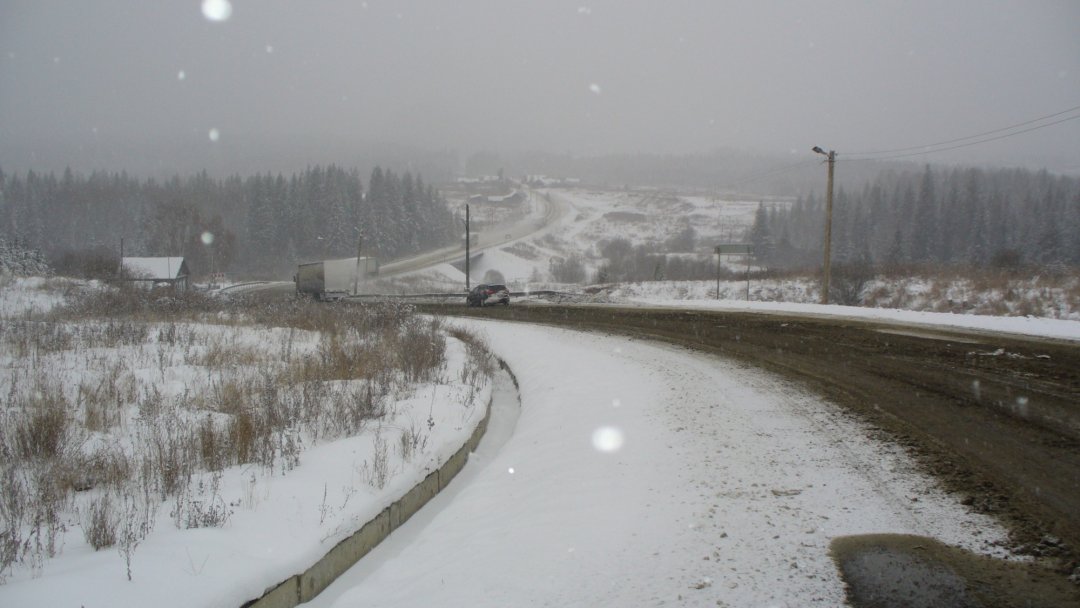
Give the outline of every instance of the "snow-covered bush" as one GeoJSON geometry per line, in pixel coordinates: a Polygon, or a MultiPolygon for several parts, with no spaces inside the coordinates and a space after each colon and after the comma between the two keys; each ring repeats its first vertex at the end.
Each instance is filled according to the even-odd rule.
{"type": "Polygon", "coordinates": [[[17,242],[10,242],[0,237],[0,276],[5,274],[19,277],[40,276],[50,276],[52,272],[42,253],[24,246],[17,242]]]}

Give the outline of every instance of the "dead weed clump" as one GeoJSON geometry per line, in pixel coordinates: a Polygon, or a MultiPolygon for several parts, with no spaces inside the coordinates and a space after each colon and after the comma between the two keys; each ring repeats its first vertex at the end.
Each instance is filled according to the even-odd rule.
{"type": "Polygon", "coordinates": [[[68,406],[61,393],[57,393],[54,387],[40,385],[39,392],[33,395],[9,424],[14,433],[15,457],[30,461],[40,461],[59,458],[67,451],[74,429],[68,414],[68,406]]]}
{"type": "Polygon", "coordinates": [[[80,514],[80,522],[84,537],[87,543],[96,550],[114,546],[117,541],[117,529],[119,525],[119,516],[114,507],[109,493],[91,501],[87,507],[80,514]]]}
{"type": "Polygon", "coordinates": [[[445,364],[446,343],[443,329],[437,320],[427,321],[413,316],[399,332],[391,338],[394,343],[390,345],[399,358],[399,366],[402,370],[408,383],[432,381],[445,364]]]}
{"type": "Polygon", "coordinates": [[[54,555],[66,529],[64,514],[68,509],[70,496],[82,467],[82,433],[74,424],[62,391],[53,381],[37,379],[28,394],[12,391],[8,406],[0,415],[0,481],[4,490],[0,494],[0,581],[13,565],[20,562],[37,571],[46,559],[54,555]]]}
{"type": "Polygon", "coordinates": [[[85,319],[137,319],[145,321],[174,319],[178,317],[191,317],[220,310],[222,302],[203,293],[192,290],[183,291],[167,290],[151,290],[132,285],[122,284],[104,288],[83,287],[77,296],[68,298],[67,302],[52,311],[52,318],[85,319]]]}
{"type": "Polygon", "coordinates": [[[95,449],[83,462],[82,474],[74,489],[80,492],[95,489],[118,492],[131,482],[135,473],[135,466],[134,459],[120,447],[112,444],[104,444],[95,449]]]}
{"type": "Polygon", "coordinates": [[[121,361],[109,366],[97,381],[84,379],[79,382],[76,394],[75,411],[83,411],[83,424],[87,430],[98,432],[107,432],[112,428],[121,424],[124,414],[124,404],[133,402],[137,396],[135,379],[127,372],[121,361]]]}
{"type": "Polygon", "coordinates": [[[454,338],[465,344],[468,360],[462,371],[461,381],[470,386],[476,386],[493,375],[497,364],[488,344],[480,337],[468,331],[458,328],[451,328],[448,333],[454,338]]]}

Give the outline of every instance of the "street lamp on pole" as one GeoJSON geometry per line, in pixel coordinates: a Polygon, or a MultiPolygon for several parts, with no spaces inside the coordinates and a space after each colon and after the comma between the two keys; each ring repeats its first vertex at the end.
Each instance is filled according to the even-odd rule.
{"type": "Polygon", "coordinates": [[[836,156],[836,152],[831,150],[827,152],[815,145],[812,149],[813,152],[827,156],[828,169],[827,178],[826,205],[826,213],[824,243],[823,279],[820,303],[829,304],[829,297],[831,266],[831,238],[833,195],[834,171],[836,156]]]}
{"type": "Polygon", "coordinates": [[[721,257],[722,249],[718,244],[714,249],[717,256],[716,287],[716,299],[719,300],[720,298],[721,264],[721,257]]]}
{"type": "Polygon", "coordinates": [[[470,282],[470,268],[471,246],[470,207],[466,203],[465,208],[465,266],[466,292],[470,291],[471,287],[470,282]]]}

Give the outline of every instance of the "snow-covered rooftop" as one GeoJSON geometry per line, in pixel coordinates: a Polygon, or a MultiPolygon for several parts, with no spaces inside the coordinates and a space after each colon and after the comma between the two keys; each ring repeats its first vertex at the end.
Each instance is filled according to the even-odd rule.
{"type": "Polygon", "coordinates": [[[177,279],[185,261],[183,257],[123,257],[122,266],[126,274],[153,279],[177,279]]]}

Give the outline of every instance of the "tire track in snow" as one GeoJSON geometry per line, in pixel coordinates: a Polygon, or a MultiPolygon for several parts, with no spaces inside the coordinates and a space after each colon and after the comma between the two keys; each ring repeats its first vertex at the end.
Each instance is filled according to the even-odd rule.
{"type": "Polygon", "coordinates": [[[684,458],[705,503],[688,528],[700,537],[695,549],[706,552],[703,562],[721,560],[728,569],[699,568],[699,580],[735,591],[745,586],[760,588],[761,578],[778,577],[798,588],[803,602],[827,604],[844,601],[827,589],[840,584],[832,563],[826,557],[832,537],[854,533],[892,531],[935,537],[979,551],[1001,554],[994,545],[1005,537],[988,519],[968,513],[937,488],[935,481],[918,474],[901,447],[871,438],[872,430],[785,380],[710,355],[690,354],[676,346],[656,345],[676,356],[652,358],[651,367],[681,390],[662,408],[672,431],[699,439],[687,441],[684,458]],[[947,519],[960,529],[931,523],[941,508],[953,511],[947,519]],[[745,559],[765,544],[772,556],[745,559]],[[841,477],[839,491],[829,490],[836,477],[841,477]],[[982,542],[976,537],[985,528],[988,532],[982,542]],[[818,475],[826,467],[832,474],[818,475]],[[859,521],[872,511],[868,522],[859,521]]]}
{"type": "Polygon", "coordinates": [[[639,340],[517,324],[468,322],[488,335],[492,349],[510,362],[521,384],[522,413],[515,433],[487,467],[404,548],[339,599],[338,606],[413,605],[656,605],[680,601],[693,605],[835,606],[844,603],[843,586],[827,551],[834,537],[872,532],[931,533],[942,540],[970,547],[979,541],[973,531],[985,526],[989,538],[999,532],[988,520],[967,513],[955,500],[930,493],[912,508],[903,497],[922,491],[927,479],[907,472],[901,453],[894,455],[848,420],[825,414],[825,423],[814,419],[830,408],[773,375],[712,356],[639,340]],[[599,453],[588,443],[593,430],[607,425],[625,432],[625,447],[612,453],[599,453]]]}

